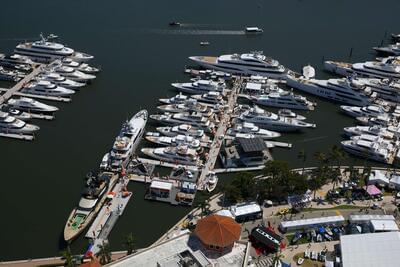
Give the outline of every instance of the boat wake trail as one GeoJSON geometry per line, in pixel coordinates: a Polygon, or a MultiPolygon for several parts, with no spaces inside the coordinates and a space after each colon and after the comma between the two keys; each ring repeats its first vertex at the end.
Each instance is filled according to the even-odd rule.
{"type": "Polygon", "coordinates": [[[148,31],[156,34],[177,35],[245,35],[245,32],[240,30],[195,30],[197,29],[189,30],[169,30],[153,29],[148,31]]]}
{"type": "Polygon", "coordinates": [[[296,142],[297,143],[305,143],[307,142],[319,140],[327,138],[329,136],[319,136],[321,137],[310,138],[301,140],[296,142]]]}

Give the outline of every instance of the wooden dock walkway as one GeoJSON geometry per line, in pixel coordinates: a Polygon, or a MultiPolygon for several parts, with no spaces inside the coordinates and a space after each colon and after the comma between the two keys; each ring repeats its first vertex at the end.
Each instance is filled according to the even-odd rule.
{"type": "Polygon", "coordinates": [[[34,65],[33,68],[32,72],[27,75],[15,85],[11,88],[6,90],[6,92],[1,96],[0,97],[0,105],[7,101],[17,92],[22,89],[24,85],[30,81],[36,76],[43,70],[44,65],[40,64],[38,65],[34,65]]]}
{"type": "Polygon", "coordinates": [[[209,172],[213,170],[220,151],[221,145],[227,129],[227,127],[231,119],[232,114],[237,101],[237,96],[241,88],[243,79],[238,77],[234,84],[228,99],[228,108],[224,114],[223,112],[219,126],[214,136],[214,139],[211,145],[208,157],[208,159],[205,163],[203,169],[202,167],[201,173],[197,182],[197,190],[204,190],[207,182],[206,178],[209,172]]]}

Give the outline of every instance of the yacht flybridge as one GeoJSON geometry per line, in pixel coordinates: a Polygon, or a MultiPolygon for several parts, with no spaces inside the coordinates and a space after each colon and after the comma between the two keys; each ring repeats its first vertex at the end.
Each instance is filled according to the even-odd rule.
{"type": "Polygon", "coordinates": [[[340,79],[334,79],[322,80],[314,79],[315,70],[310,66],[305,66],[303,69],[303,75],[300,77],[292,73],[288,74],[287,85],[310,94],[311,94],[337,102],[357,106],[363,106],[371,104],[372,100],[376,98],[376,96],[368,86],[354,82],[353,78],[351,77],[340,79]]]}
{"type": "Polygon", "coordinates": [[[50,82],[46,81],[40,81],[38,82],[32,82],[24,87],[22,88],[21,92],[36,95],[52,96],[63,97],[68,97],[74,94],[76,92],[75,91],[58,86],[50,82]]]}
{"type": "Polygon", "coordinates": [[[277,60],[266,57],[262,52],[250,52],[252,53],[222,55],[217,57],[211,56],[192,56],[188,58],[205,68],[210,69],[220,70],[225,72],[244,75],[259,75],[274,78],[285,78],[287,73],[286,68],[280,64],[277,60]]]}
{"type": "Polygon", "coordinates": [[[187,146],[178,146],[176,147],[171,147],[149,148],[145,148],[141,149],[142,153],[153,158],[163,161],[177,164],[190,165],[195,165],[199,166],[202,163],[198,156],[197,150],[192,149],[187,146]]]}

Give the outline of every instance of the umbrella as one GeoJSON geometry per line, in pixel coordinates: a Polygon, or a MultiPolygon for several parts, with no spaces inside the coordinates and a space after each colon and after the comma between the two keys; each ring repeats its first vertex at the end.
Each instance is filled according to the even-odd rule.
{"type": "Polygon", "coordinates": [[[111,199],[115,197],[116,193],[112,191],[107,194],[107,198],[111,199]]]}

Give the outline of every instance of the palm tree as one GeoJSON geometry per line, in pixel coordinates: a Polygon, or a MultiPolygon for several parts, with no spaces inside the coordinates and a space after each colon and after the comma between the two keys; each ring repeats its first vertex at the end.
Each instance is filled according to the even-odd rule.
{"type": "Polygon", "coordinates": [[[306,153],[305,152],[303,148],[298,154],[297,157],[299,159],[302,161],[302,174],[304,174],[305,164],[307,157],[306,153]]]}
{"type": "Polygon", "coordinates": [[[316,152],[315,154],[314,152],[314,157],[320,164],[321,165],[326,165],[328,162],[329,161],[328,158],[325,153],[321,152],[316,152]]]}
{"type": "Polygon", "coordinates": [[[198,204],[198,208],[201,210],[200,215],[201,219],[204,216],[209,214],[210,212],[210,205],[206,199],[205,201],[201,202],[198,204]]]}
{"type": "Polygon", "coordinates": [[[132,254],[135,250],[135,241],[134,237],[132,233],[130,233],[125,237],[125,241],[124,244],[127,250],[127,255],[128,255],[132,254]]]}
{"type": "Polygon", "coordinates": [[[111,253],[109,244],[103,241],[102,245],[98,245],[100,250],[99,251],[96,255],[99,259],[101,265],[105,265],[111,262],[112,258],[111,257],[111,253]]]}
{"type": "Polygon", "coordinates": [[[69,246],[67,246],[66,250],[62,252],[62,258],[66,259],[65,260],[64,266],[65,265],[67,267],[72,267],[76,266],[76,265],[73,260],[73,256],[72,254],[69,246]]]}

